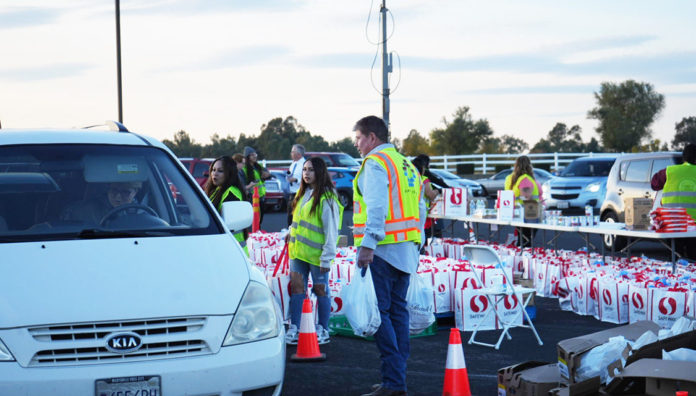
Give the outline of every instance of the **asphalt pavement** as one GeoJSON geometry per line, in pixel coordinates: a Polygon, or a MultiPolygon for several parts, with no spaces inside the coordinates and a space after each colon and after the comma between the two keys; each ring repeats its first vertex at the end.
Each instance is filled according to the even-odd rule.
{"type": "MultiPolygon", "coordinates": [[[[466,344],[472,332],[461,332],[461,338],[471,387],[472,395],[497,395],[497,369],[529,360],[547,361],[554,364],[557,360],[557,343],[562,340],[614,327],[615,325],[598,321],[593,316],[581,316],[571,312],[561,311],[557,300],[549,298],[536,298],[536,318],[533,322],[543,342],[540,347],[531,331],[525,328],[515,328],[511,330],[512,340],[504,340],[499,350],[483,346],[466,344]]],[[[288,347],[283,395],[358,395],[369,392],[370,386],[380,382],[380,364],[379,353],[373,342],[351,337],[333,336],[330,343],[321,346],[321,352],[326,353],[327,358],[324,362],[306,363],[291,362],[289,358],[297,347],[288,347]]],[[[454,326],[454,318],[438,318],[438,331],[432,336],[412,338],[410,357],[408,361],[407,383],[409,395],[437,395],[442,393],[450,329],[454,326]]],[[[634,248],[633,253],[661,259],[667,258],[667,251],[655,243],[640,243],[634,248]]],[[[271,232],[277,231],[286,226],[286,213],[266,213],[261,229],[271,232]]],[[[558,248],[576,250],[584,246],[584,240],[574,233],[559,237],[558,248]]],[[[466,230],[462,222],[445,222],[444,235],[466,238],[466,230]]],[[[477,334],[477,340],[492,342],[498,339],[499,331],[484,331],[477,334]]],[[[346,210],[341,234],[348,235],[352,243],[349,226],[352,222],[352,212],[346,210]]],[[[480,237],[487,238],[487,228],[479,228],[480,237]]],[[[591,240],[599,250],[601,241],[598,237],[591,240]]],[[[504,238],[508,231],[504,229],[500,235],[492,238],[504,238]]],[[[539,232],[535,238],[539,244],[543,237],[539,232]]]]}

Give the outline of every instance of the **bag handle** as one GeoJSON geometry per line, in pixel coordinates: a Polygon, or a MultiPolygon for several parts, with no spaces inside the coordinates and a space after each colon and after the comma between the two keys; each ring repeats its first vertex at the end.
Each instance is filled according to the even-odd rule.
{"type": "Polygon", "coordinates": [[[277,274],[279,269],[282,267],[283,269],[282,273],[284,273],[286,268],[287,268],[289,259],[288,250],[288,244],[286,243],[281,251],[280,255],[276,263],[272,276],[275,277],[277,274]]]}

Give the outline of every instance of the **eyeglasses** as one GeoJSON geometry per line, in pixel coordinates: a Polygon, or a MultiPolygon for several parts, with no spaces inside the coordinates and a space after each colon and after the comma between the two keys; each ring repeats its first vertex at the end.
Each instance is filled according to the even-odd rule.
{"type": "Polygon", "coordinates": [[[132,188],[126,189],[114,188],[110,188],[109,190],[109,194],[114,195],[119,195],[122,197],[128,196],[132,195],[136,193],[136,190],[132,188]]]}

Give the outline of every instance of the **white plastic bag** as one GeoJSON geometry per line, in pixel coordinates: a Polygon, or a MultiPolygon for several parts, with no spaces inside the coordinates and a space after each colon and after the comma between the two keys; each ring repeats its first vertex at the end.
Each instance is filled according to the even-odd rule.
{"type": "Polygon", "coordinates": [[[433,291],[432,287],[425,282],[422,277],[415,273],[410,275],[410,281],[406,296],[407,306],[409,314],[409,334],[414,335],[419,334],[431,325],[435,321],[434,310],[433,291]]]}
{"type": "Polygon", "coordinates": [[[599,375],[603,384],[608,383],[611,378],[608,372],[607,366],[620,359],[625,363],[622,354],[629,342],[623,336],[611,337],[606,343],[594,348],[581,358],[580,366],[576,372],[576,381],[582,381],[599,375]]]}
{"type": "Polygon", "coordinates": [[[370,270],[368,269],[362,277],[362,271],[357,271],[353,277],[351,283],[343,287],[341,291],[341,297],[343,301],[345,315],[352,328],[355,335],[366,337],[374,335],[381,325],[381,319],[376,295],[370,270]]]}
{"type": "Polygon", "coordinates": [[[662,360],[670,360],[685,361],[696,362],[696,350],[692,349],[684,348],[681,348],[668,352],[664,350],[662,352],[662,360]]]}

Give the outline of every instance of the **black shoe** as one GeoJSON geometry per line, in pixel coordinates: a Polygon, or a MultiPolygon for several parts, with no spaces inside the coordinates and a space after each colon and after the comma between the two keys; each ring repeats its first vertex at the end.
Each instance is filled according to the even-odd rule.
{"type": "Polygon", "coordinates": [[[380,384],[376,384],[371,387],[373,392],[366,394],[360,396],[405,396],[407,395],[406,391],[402,390],[392,390],[385,388],[380,384]]]}

